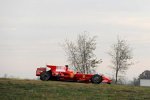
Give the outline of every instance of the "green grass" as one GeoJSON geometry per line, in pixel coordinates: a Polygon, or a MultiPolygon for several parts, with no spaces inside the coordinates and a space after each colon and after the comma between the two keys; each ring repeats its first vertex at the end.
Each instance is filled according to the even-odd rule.
{"type": "Polygon", "coordinates": [[[98,84],[100,85],[92,84],[79,83],[65,82],[51,81],[47,81],[27,80],[8,79],[0,78],[0,100],[150,100],[150,87],[142,87],[128,86],[116,85],[98,84]]]}

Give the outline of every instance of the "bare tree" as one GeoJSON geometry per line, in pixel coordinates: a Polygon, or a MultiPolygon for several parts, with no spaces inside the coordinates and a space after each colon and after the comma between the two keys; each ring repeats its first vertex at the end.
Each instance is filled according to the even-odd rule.
{"type": "Polygon", "coordinates": [[[118,79],[118,74],[121,73],[125,73],[125,72],[131,64],[133,64],[131,60],[133,58],[131,53],[132,51],[131,49],[125,40],[122,40],[118,38],[117,41],[117,43],[113,44],[113,45],[110,52],[108,53],[111,57],[113,66],[110,67],[114,70],[115,74],[115,83],[117,83],[118,79]]]}
{"type": "Polygon", "coordinates": [[[74,69],[77,71],[84,73],[91,73],[91,68],[96,67],[96,64],[100,63],[100,60],[97,60],[96,56],[93,52],[96,48],[96,37],[94,36],[95,37],[90,37],[86,34],[81,34],[80,36],[79,34],[76,42],[70,41],[66,41],[65,44],[65,50],[68,57],[68,60],[73,67],[74,65],[74,69]]]}

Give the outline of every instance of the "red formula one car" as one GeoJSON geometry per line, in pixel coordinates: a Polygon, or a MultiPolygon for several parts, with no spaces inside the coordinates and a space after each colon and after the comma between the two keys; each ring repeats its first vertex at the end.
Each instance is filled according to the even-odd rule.
{"type": "Polygon", "coordinates": [[[40,79],[44,81],[51,80],[69,81],[80,82],[84,82],[89,83],[91,82],[95,84],[98,84],[102,82],[103,83],[111,84],[112,80],[107,77],[103,75],[97,74],[85,74],[78,72],[74,73],[74,72],[68,69],[68,65],[64,66],[66,67],[62,66],[57,66],[51,65],[47,65],[46,69],[45,67],[37,68],[36,72],[36,76],[40,76],[40,79]]]}

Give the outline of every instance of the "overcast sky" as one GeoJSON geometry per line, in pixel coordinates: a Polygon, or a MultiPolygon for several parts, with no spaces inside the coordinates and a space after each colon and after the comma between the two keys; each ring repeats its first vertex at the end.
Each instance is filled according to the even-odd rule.
{"type": "Polygon", "coordinates": [[[112,77],[112,70],[108,67],[111,65],[110,58],[107,53],[114,42],[115,44],[118,35],[123,39],[127,40],[130,45],[133,49],[133,53],[134,59],[135,64],[127,71],[126,77],[129,79],[136,77],[140,74],[145,70],[150,70],[150,63],[149,65],[150,57],[150,0],[0,0],[0,77],[4,76],[4,74],[11,76],[22,78],[36,78],[35,73],[37,67],[45,66],[46,64],[63,65],[68,64],[66,55],[60,44],[62,44],[65,39],[74,40],[78,34],[82,33],[85,31],[89,32],[89,36],[98,36],[97,41],[97,48],[95,52],[98,59],[103,59],[103,63],[99,65],[99,69],[98,67],[96,71],[112,77]]]}

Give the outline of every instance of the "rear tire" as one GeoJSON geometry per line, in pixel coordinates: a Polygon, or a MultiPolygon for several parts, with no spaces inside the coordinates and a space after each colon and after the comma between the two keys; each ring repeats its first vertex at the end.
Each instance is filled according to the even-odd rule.
{"type": "Polygon", "coordinates": [[[44,81],[48,81],[51,77],[52,76],[51,71],[46,71],[48,72],[44,72],[40,75],[40,79],[44,81]]]}
{"type": "Polygon", "coordinates": [[[97,74],[96,74],[92,76],[91,82],[94,84],[100,84],[102,81],[102,76],[101,76],[97,74]]]}

